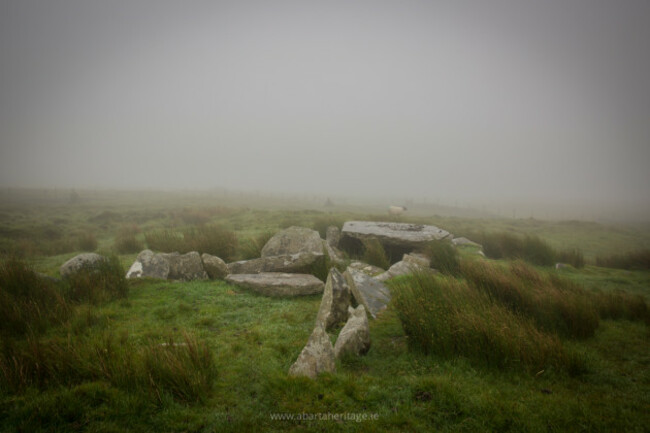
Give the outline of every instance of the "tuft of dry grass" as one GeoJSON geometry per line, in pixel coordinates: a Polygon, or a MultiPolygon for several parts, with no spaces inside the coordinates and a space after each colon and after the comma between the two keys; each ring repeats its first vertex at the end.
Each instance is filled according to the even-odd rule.
{"type": "Polygon", "coordinates": [[[492,300],[488,294],[472,287],[465,281],[443,276],[436,276],[420,274],[399,279],[391,283],[394,304],[403,327],[412,347],[443,357],[462,356],[479,365],[503,369],[516,369],[536,372],[552,366],[570,371],[576,370],[575,365],[581,363],[566,352],[558,337],[538,329],[533,319],[517,314],[501,304],[492,300]]]}
{"type": "Polygon", "coordinates": [[[544,330],[576,338],[586,338],[592,336],[599,325],[599,317],[592,298],[586,291],[579,286],[547,273],[541,273],[523,261],[515,261],[506,268],[483,261],[463,261],[461,265],[462,274],[474,288],[485,293],[492,299],[517,314],[521,314],[531,318],[544,330]]]}

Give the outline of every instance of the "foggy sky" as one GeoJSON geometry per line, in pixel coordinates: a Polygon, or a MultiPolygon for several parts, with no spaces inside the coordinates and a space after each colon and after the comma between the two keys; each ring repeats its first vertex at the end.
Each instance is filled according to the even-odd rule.
{"type": "Polygon", "coordinates": [[[650,2],[645,0],[433,1],[322,1],[0,0],[0,185],[141,188],[226,188],[439,197],[553,199],[582,202],[635,202],[650,207],[650,84],[650,2]]]}

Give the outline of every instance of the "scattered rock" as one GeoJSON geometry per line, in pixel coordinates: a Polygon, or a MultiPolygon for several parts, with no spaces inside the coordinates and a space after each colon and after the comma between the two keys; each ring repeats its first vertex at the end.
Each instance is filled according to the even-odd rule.
{"type": "Polygon", "coordinates": [[[373,276],[381,274],[385,272],[385,270],[379,267],[362,262],[358,261],[356,261],[349,263],[351,264],[347,267],[364,273],[368,275],[373,276]]]}
{"type": "Polygon", "coordinates": [[[341,235],[340,229],[338,227],[334,226],[329,226],[326,230],[326,240],[328,245],[337,249],[341,235]]]}
{"type": "Polygon", "coordinates": [[[323,247],[319,233],[314,230],[302,227],[292,226],[274,235],[261,250],[261,257],[264,258],[272,256],[289,255],[302,253],[323,254],[323,247]]]}
{"type": "Polygon", "coordinates": [[[263,257],[255,259],[235,262],[228,264],[229,273],[236,274],[251,274],[263,272],[302,273],[309,273],[312,267],[319,260],[326,260],[323,253],[316,254],[314,253],[296,253],[298,254],[283,255],[263,257]]]}
{"type": "Polygon", "coordinates": [[[434,272],[429,266],[430,260],[423,255],[415,254],[405,254],[402,260],[394,264],[385,272],[374,277],[376,279],[382,282],[397,276],[411,274],[417,272],[434,272]]]}
{"type": "Polygon", "coordinates": [[[472,246],[482,248],[482,245],[479,244],[468,239],[464,237],[458,237],[460,238],[456,238],[452,239],[452,243],[456,246],[472,246]]]}
{"type": "Polygon", "coordinates": [[[371,315],[374,319],[382,311],[386,308],[391,298],[389,289],[383,283],[364,273],[349,267],[344,274],[350,290],[358,304],[363,304],[365,308],[371,315]]]}
{"type": "Polygon", "coordinates": [[[229,274],[229,269],[225,262],[219,257],[204,253],[201,256],[201,261],[202,259],[204,269],[208,275],[210,279],[222,279],[229,274]]]}
{"type": "Polygon", "coordinates": [[[135,278],[139,278],[146,277],[150,278],[167,279],[169,274],[170,267],[168,262],[162,255],[153,253],[153,251],[147,249],[140,252],[136,258],[136,259],[126,274],[126,279],[135,278]]]}
{"type": "Polygon", "coordinates": [[[203,267],[201,257],[198,252],[193,251],[182,255],[178,253],[160,254],[169,264],[169,272],[168,279],[185,281],[200,280],[207,280],[208,276],[203,267]]]}
{"type": "Polygon", "coordinates": [[[404,254],[402,261],[417,266],[424,268],[429,268],[431,264],[429,258],[423,254],[415,253],[409,254],[404,254]]]}
{"type": "Polygon", "coordinates": [[[105,257],[95,253],[82,253],[72,258],[67,261],[60,267],[59,272],[62,277],[67,277],[71,275],[75,274],[83,269],[88,269],[92,268],[96,266],[101,262],[106,260],[105,257]]]}
{"type": "Polygon", "coordinates": [[[329,330],[338,324],[345,321],[348,314],[348,307],[350,303],[350,292],[346,281],[342,274],[335,268],[332,268],[328,275],[324,290],[322,299],[316,321],[323,324],[325,330],[329,330]]]}
{"type": "Polygon", "coordinates": [[[334,348],[335,357],[338,358],[344,354],[362,355],[368,351],[371,343],[370,339],[369,326],[365,308],[362,304],[356,308],[348,307],[349,317],[344,327],[341,331],[336,341],[334,348]]]}
{"type": "Polygon", "coordinates": [[[324,288],[324,283],[320,280],[312,275],[306,274],[298,274],[267,272],[263,272],[255,274],[230,274],[225,279],[226,281],[239,286],[248,288],[263,295],[272,296],[294,296],[318,294],[323,292],[324,288]]]}
{"type": "Polygon", "coordinates": [[[308,341],[295,362],[289,369],[289,376],[305,376],[315,380],[318,375],[323,372],[336,373],[334,350],[328,335],[320,322],[318,322],[308,341]]]}

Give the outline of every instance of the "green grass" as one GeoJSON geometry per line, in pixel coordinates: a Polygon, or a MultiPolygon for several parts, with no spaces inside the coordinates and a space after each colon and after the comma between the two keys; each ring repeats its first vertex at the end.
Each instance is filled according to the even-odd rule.
{"type": "MultiPolygon", "coordinates": [[[[510,232],[520,237],[537,236],[556,250],[581,249],[588,265],[581,269],[519,269],[525,287],[540,277],[544,286],[551,285],[558,274],[592,294],[600,320],[592,335],[576,338],[569,333],[540,330],[539,320],[502,306],[494,309],[481,300],[472,306],[492,314],[482,326],[509,336],[495,325],[507,318],[523,325],[498,345],[505,353],[526,354],[540,341],[560,342],[563,352],[581,361],[584,368],[577,375],[551,355],[548,362],[535,361],[522,368],[497,360],[487,365],[470,353],[462,356],[448,352],[414,350],[413,337],[405,332],[394,304],[370,324],[372,347],[364,357],[337,360],[337,373],[320,376],[316,382],[286,375],[311,333],[320,303],[320,296],[285,299],[268,298],[219,282],[128,281],[127,297],[105,297],[92,303],[84,298],[65,304],[70,311],[60,316],[52,309],[18,310],[27,314],[23,321],[42,320],[37,332],[11,330],[0,346],[6,364],[7,353],[22,355],[20,366],[35,366],[30,360],[39,352],[46,368],[32,375],[34,382],[16,380],[0,389],[0,431],[176,431],[180,432],[245,431],[646,431],[650,421],[650,362],[649,331],[639,299],[650,300],[650,272],[593,267],[594,257],[649,247],[650,234],[644,228],[582,222],[459,218],[422,215],[400,218],[404,222],[433,223],[459,236],[474,232],[510,232]],[[376,421],[272,420],[273,413],[377,414],[376,421]],[[534,331],[550,336],[545,340],[527,339],[534,331]]],[[[272,232],[289,223],[321,229],[334,221],[387,218],[361,206],[322,208],[322,202],[306,204],[285,200],[218,195],[169,194],[154,192],[121,194],[110,192],[90,193],[79,191],[79,202],[70,205],[69,195],[34,197],[0,205],[0,251],[9,252],[20,242],[32,247],[21,250],[33,269],[57,277],[59,266],[80,251],[76,240],[79,233],[94,233],[98,252],[109,255],[122,226],[137,225],[142,234],[165,230],[181,234],[203,225],[224,227],[241,241],[272,232]],[[36,247],[39,235],[48,248],[36,247]]],[[[130,266],[137,251],[118,256],[123,270],[130,266]]],[[[474,330],[465,334],[476,346],[485,347],[474,330]]],[[[507,276],[512,273],[509,262],[496,262],[507,276]]],[[[234,257],[241,257],[243,241],[238,243],[234,257]]],[[[448,284],[466,285],[444,277],[448,284]]]]}

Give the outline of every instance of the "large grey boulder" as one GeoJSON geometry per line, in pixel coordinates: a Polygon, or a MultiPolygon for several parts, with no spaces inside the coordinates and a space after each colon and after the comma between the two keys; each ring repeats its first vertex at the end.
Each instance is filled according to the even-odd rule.
{"type": "Polygon", "coordinates": [[[329,226],[326,230],[326,240],[328,245],[332,247],[337,248],[340,240],[341,234],[341,232],[339,228],[335,226],[329,226]]]}
{"type": "Polygon", "coordinates": [[[358,304],[363,304],[367,312],[369,312],[374,319],[379,313],[384,310],[390,301],[391,297],[389,289],[381,282],[363,272],[348,268],[344,274],[351,292],[358,304]]]}
{"type": "Polygon", "coordinates": [[[334,348],[334,352],[337,359],[342,355],[346,354],[359,355],[365,354],[369,350],[371,343],[370,338],[369,325],[364,305],[360,305],[355,309],[350,306],[348,310],[349,317],[344,327],[341,331],[336,341],[334,348]]]}
{"type": "Polygon", "coordinates": [[[204,269],[200,254],[194,251],[182,255],[176,252],[172,253],[161,254],[162,257],[168,261],[169,265],[169,270],[168,279],[185,281],[200,280],[207,280],[208,276],[204,269]]]}
{"type": "Polygon", "coordinates": [[[314,230],[302,227],[292,226],[274,235],[265,245],[261,251],[261,258],[273,256],[286,255],[290,255],[302,253],[323,254],[323,245],[319,233],[314,230]]]}
{"type": "Polygon", "coordinates": [[[375,279],[382,282],[397,276],[410,274],[418,272],[433,272],[430,268],[430,260],[425,256],[418,254],[405,254],[402,260],[394,264],[385,272],[375,276],[375,279]]]}
{"type": "Polygon", "coordinates": [[[354,261],[349,264],[348,268],[350,268],[364,273],[371,276],[375,276],[381,274],[385,272],[385,270],[379,267],[372,265],[359,261],[354,261]]]}
{"type": "Polygon", "coordinates": [[[227,266],[230,274],[251,274],[263,272],[303,273],[309,273],[313,265],[320,260],[324,260],[324,253],[317,254],[313,253],[298,253],[296,254],[271,256],[229,263],[227,266]]]}
{"type": "Polygon", "coordinates": [[[319,374],[325,372],[335,373],[336,370],[334,350],[328,335],[320,322],[316,326],[308,340],[306,345],[301,352],[294,364],[289,368],[289,376],[305,376],[315,380],[319,374]]]}
{"type": "Polygon", "coordinates": [[[150,278],[167,279],[169,274],[170,268],[169,263],[162,255],[153,253],[153,251],[147,249],[140,252],[131,266],[126,275],[126,279],[135,278],[139,278],[146,277],[150,278]]]}
{"type": "Polygon", "coordinates": [[[204,269],[210,279],[222,279],[230,273],[228,267],[224,261],[218,257],[205,253],[201,255],[201,261],[202,259],[204,269]]]}
{"type": "Polygon", "coordinates": [[[225,279],[227,282],[250,289],[258,293],[269,296],[294,296],[318,294],[323,292],[324,288],[324,283],[320,280],[312,275],[306,274],[295,274],[285,273],[263,272],[255,274],[230,274],[225,279]]]}
{"type": "Polygon", "coordinates": [[[77,273],[84,269],[92,269],[107,259],[105,257],[95,253],[82,253],[68,260],[60,267],[59,272],[62,277],[67,277],[77,273]]]}
{"type": "Polygon", "coordinates": [[[348,313],[348,307],[350,304],[350,292],[346,281],[342,274],[335,268],[331,268],[326,281],[322,299],[316,321],[322,323],[327,331],[346,320],[348,313]]]}
{"type": "Polygon", "coordinates": [[[360,244],[364,241],[375,239],[381,243],[387,251],[396,252],[409,252],[424,246],[429,242],[445,239],[449,239],[453,237],[449,232],[434,226],[403,223],[387,222],[349,221],[343,225],[341,238],[339,245],[343,248],[354,249],[358,249],[360,244]]]}

